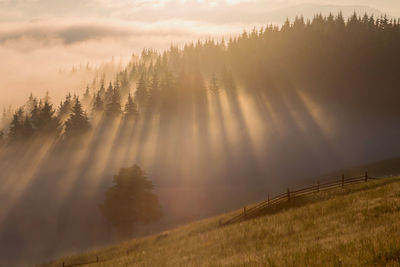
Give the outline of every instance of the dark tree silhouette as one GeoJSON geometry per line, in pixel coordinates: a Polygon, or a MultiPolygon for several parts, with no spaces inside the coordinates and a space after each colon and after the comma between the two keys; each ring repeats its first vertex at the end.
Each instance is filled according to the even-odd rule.
{"type": "Polygon", "coordinates": [[[130,119],[137,117],[138,113],[137,106],[133,101],[131,94],[128,94],[128,97],[127,102],[125,106],[124,113],[125,118],[130,119]]]}
{"type": "Polygon", "coordinates": [[[160,96],[160,84],[159,77],[157,72],[154,72],[152,77],[150,86],[148,94],[148,108],[152,111],[154,111],[154,108],[156,108],[158,104],[160,96]]]}
{"type": "Polygon", "coordinates": [[[109,82],[109,85],[106,91],[105,90],[104,99],[105,103],[108,104],[112,99],[113,94],[114,90],[114,89],[111,82],[109,82]]]}
{"type": "Polygon", "coordinates": [[[106,91],[104,83],[104,78],[102,78],[100,82],[100,88],[98,92],[101,98],[102,96],[102,99],[105,95],[105,91],[106,91]]]}
{"type": "Polygon", "coordinates": [[[70,115],[68,119],[65,123],[65,130],[64,134],[67,139],[81,136],[86,133],[91,129],[91,125],[85,112],[83,111],[82,106],[79,100],[80,99],[76,99],[70,115]]]}
{"type": "Polygon", "coordinates": [[[93,103],[92,112],[95,114],[102,113],[104,110],[104,103],[101,97],[101,92],[99,91],[96,95],[96,96],[93,103]]]}
{"type": "Polygon", "coordinates": [[[49,101],[45,101],[44,104],[39,103],[39,106],[35,106],[31,113],[31,121],[34,132],[38,135],[55,135],[59,134],[60,130],[60,121],[55,115],[54,117],[55,111],[49,101]]]}
{"type": "Polygon", "coordinates": [[[34,106],[38,104],[38,101],[36,97],[34,97],[32,93],[31,93],[26,104],[26,112],[31,112],[34,107],[34,106]]]}
{"type": "MultiPolygon", "coordinates": [[[[332,14],[326,17],[320,14],[315,15],[314,19],[305,21],[303,17],[298,17],[292,22],[288,20],[281,27],[271,25],[238,35],[227,42],[208,40],[185,45],[183,49],[172,46],[161,54],[151,49],[144,49],[140,58],[133,57],[127,66],[117,74],[114,84],[110,82],[108,88],[104,88],[104,78],[107,73],[103,72],[99,90],[93,94],[91,106],[93,114],[105,112],[108,118],[114,118],[122,113],[120,103],[127,103],[123,113],[133,114],[135,109],[139,111],[144,121],[151,121],[156,112],[162,115],[165,125],[174,117],[191,110],[200,113],[207,113],[207,94],[211,93],[217,95],[223,90],[227,94],[229,107],[238,110],[238,92],[245,93],[257,102],[257,110],[266,118],[264,99],[272,103],[278,103],[281,96],[292,100],[298,97],[292,87],[300,88],[299,93],[312,97],[313,101],[322,105],[329,111],[338,110],[356,110],[360,114],[377,116],[384,114],[388,117],[394,118],[400,115],[396,100],[400,83],[399,68],[400,25],[399,20],[384,17],[376,18],[367,15],[361,16],[354,14],[346,20],[340,12],[336,17],[332,14]],[[134,96],[134,101],[129,101],[130,85],[134,83],[138,84],[134,96]],[[205,87],[204,80],[209,82],[205,87]]],[[[42,136],[48,130],[57,133],[57,119],[63,121],[69,117],[73,101],[70,94],[60,106],[55,120],[49,94],[45,94],[47,100],[38,101],[31,95],[23,110],[27,115],[35,136],[42,136]]],[[[8,111],[4,114],[0,127],[7,132],[15,111],[8,111]]],[[[14,120],[13,130],[18,129],[18,123],[14,120]]],[[[88,87],[84,95],[89,96],[88,87]]],[[[23,125],[23,115],[19,121],[23,125]]]]}
{"type": "Polygon", "coordinates": [[[113,118],[120,115],[121,113],[121,101],[120,90],[117,82],[116,85],[113,89],[110,82],[110,86],[106,93],[109,96],[105,98],[108,100],[106,107],[105,114],[109,117],[113,118]]]}
{"type": "Polygon", "coordinates": [[[33,135],[34,133],[33,128],[31,124],[30,119],[28,116],[26,116],[24,122],[22,124],[22,138],[26,139],[24,140],[29,140],[33,135]]]}
{"type": "Polygon", "coordinates": [[[23,113],[24,115],[22,108],[19,108],[14,114],[10,126],[8,137],[10,143],[15,143],[22,140],[23,134],[23,113]]]}
{"type": "Polygon", "coordinates": [[[58,111],[58,118],[62,121],[66,119],[69,115],[71,111],[72,105],[72,97],[70,93],[66,95],[64,102],[61,102],[58,111]]]}
{"type": "Polygon", "coordinates": [[[140,111],[144,109],[147,103],[149,95],[148,92],[147,86],[147,82],[144,74],[142,74],[138,82],[137,87],[135,94],[135,102],[138,104],[139,108],[140,111]]]}
{"type": "Polygon", "coordinates": [[[148,179],[139,166],[135,165],[128,168],[121,168],[118,173],[118,174],[113,177],[113,186],[106,191],[104,203],[99,207],[102,213],[110,223],[121,235],[127,237],[133,233],[135,223],[150,223],[158,220],[162,217],[161,208],[157,197],[152,191],[154,186],[148,179]]]}

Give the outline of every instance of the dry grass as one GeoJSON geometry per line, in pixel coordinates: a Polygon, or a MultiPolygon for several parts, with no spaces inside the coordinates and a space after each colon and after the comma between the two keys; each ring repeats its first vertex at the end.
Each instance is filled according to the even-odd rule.
{"type": "Polygon", "coordinates": [[[63,260],[68,264],[96,259],[97,254],[101,260],[111,259],[93,266],[383,266],[400,266],[400,178],[390,178],[383,180],[366,183],[316,194],[299,203],[294,202],[292,207],[283,208],[275,213],[240,223],[224,227],[218,227],[218,219],[233,215],[229,214],[197,222],[156,235],[130,241],[114,247],[60,259],[44,266],[62,266],[63,260]]]}

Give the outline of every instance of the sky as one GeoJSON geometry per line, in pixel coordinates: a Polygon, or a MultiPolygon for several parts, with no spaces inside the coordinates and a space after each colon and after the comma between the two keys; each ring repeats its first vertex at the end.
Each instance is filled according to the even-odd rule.
{"type": "Polygon", "coordinates": [[[60,69],[69,69],[80,64],[86,65],[88,63],[94,65],[110,60],[113,56],[123,61],[128,59],[133,52],[138,52],[145,48],[153,48],[161,50],[173,44],[180,45],[193,40],[235,35],[245,30],[271,23],[282,23],[286,17],[292,18],[301,14],[310,17],[317,12],[327,13],[331,11],[335,13],[341,10],[346,14],[350,14],[354,11],[381,14],[385,13],[394,17],[400,17],[400,0],[307,0],[171,0],[73,0],[0,0],[0,91],[3,95],[0,99],[0,108],[11,105],[20,105],[31,91],[38,95],[43,95],[47,90],[57,98],[67,91],[82,91],[85,87],[79,79],[64,79],[57,74],[60,69]]]}

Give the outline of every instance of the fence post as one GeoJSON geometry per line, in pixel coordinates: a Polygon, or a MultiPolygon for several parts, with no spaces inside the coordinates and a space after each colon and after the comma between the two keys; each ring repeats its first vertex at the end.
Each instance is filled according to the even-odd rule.
{"type": "Polygon", "coordinates": [[[342,189],[344,186],[344,174],[342,174],[342,189]]]}
{"type": "Polygon", "coordinates": [[[270,198],[269,193],[268,195],[268,202],[267,202],[269,206],[270,198]]]}
{"type": "Polygon", "coordinates": [[[96,258],[97,263],[99,263],[99,257],[97,255],[96,258]]]}
{"type": "Polygon", "coordinates": [[[289,202],[290,199],[290,191],[288,187],[287,192],[287,196],[289,202]]]}
{"type": "Polygon", "coordinates": [[[63,262],[62,261],[62,266],[65,267],[65,263],[63,262]]]}
{"type": "Polygon", "coordinates": [[[246,217],[246,206],[244,206],[243,211],[245,219],[246,217]]]}
{"type": "Polygon", "coordinates": [[[365,182],[369,181],[368,180],[368,175],[366,171],[365,173],[365,182]]]}
{"type": "Polygon", "coordinates": [[[318,180],[317,185],[317,192],[320,192],[320,182],[318,180]]]}

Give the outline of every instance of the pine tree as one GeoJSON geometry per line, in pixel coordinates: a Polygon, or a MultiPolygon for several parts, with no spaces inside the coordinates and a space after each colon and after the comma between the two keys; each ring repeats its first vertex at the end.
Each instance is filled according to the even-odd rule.
{"type": "Polygon", "coordinates": [[[33,128],[31,124],[30,118],[27,116],[25,116],[25,119],[23,123],[22,124],[22,137],[26,140],[27,140],[32,137],[34,132],[33,133],[33,128]]]}
{"type": "Polygon", "coordinates": [[[152,78],[149,90],[148,103],[148,105],[147,105],[149,109],[152,109],[156,107],[158,103],[160,95],[160,87],[159,89],[160,84],[158,83],[160,83],[157,72],[154,72],[152,78]]]}
{"type": "Polygon", "coordinates": [[[102,113],[104,110],[104,103],[102,99],[99,91],[96,95],[96,96],[93,103],[92,112],[96,114],[102,113]]]}
{"type": "Polygon", "coordinates": [[[10,126],[8,137],[10,143],[16,143],[21,140],[22,140],[23,136],[23,124],[22,120],[23,116],[23,112],[22,108],[19,108],[14,114],[10,126]]]}
{"type": "Polygon", "coordinates": [[[26,109],[25,111],[29,113],[31,112],[34,107],[34,106],[38,104],[38,101],[36,97],[35,98],[31,92],[27,102],[26,103],[26,109]]]}
{"type": "Polygon", "coordinates": [[[153,184],[146,176],[139,166],[135,165],[129,168],[121,168],[117,175],[113,176],[113,186],[106,190],[104,202],[100,207],[101,212],[115,229],[123,236],[125,236],[132,234],[135,224],[140,223],[147,223],[157,221],[162,217],[162,211],[157,197],[153,192],[153,184]]]}
{"type": "Polygon", "coordinates": [[[58,115],[57,115],[60,120],[62,120],[62,121],[68,117],[71,111],[72,105],[72,97],[70,93],[68,93],[66,97],[64,102],[61,102],[58,111],[58,115]]]}
{"type": "Polygon", "coordinates": [[[145,76],[146,75],[142,74],[138,82],[137,87],[135,94],[135,102],[138,103],[140,111],[142,109],[146,106],[149,94],[148,96],[147,84],[146,81],[145,76]]]}
{"type": "Polygon", "coordinates": [[[68,119],[65,123],[65,129],[64,136],[68,139],[81,136],[86,133],[91,129],[91,125],[86,114],[83,109],[79,99],[76,99],[70,115],[68,119]]]}
{"type": "Polygon", "coordinates": [[[105,90],[105,94],[104,99],[106,104],[107,104],[111,101],[114,89],[111,82],[109,82],[109,85],[106,91],[105,90]]]}
{"type": "Polygon", "coordinates": [[[129,92],[130,83],[129,82],[127,69],[123,71],[119,74],[119,79],[121,83],[120,87],[123,95],[126,95],[127,92],[129,92]]]}
{"type": "Polygon", "coordinates": [[[116,86],[110,93],[109,99],[106,106],[106,110],[105,112],[108,117],[115,117],[121,114],[121,98],[119,88],[116,83],[116,86]]]}
{"type": "Polygon", "coordinates": [[[31,122],[35,133],[39,135],[58,134],[60,130],[60,123],[58,117],[54,116],[55,112],[52,105],[47,101],[45,101],[44,104],[39,103],[39,106],[35,106],[31,113],[31,122]]]}
{"type": "Polygon", "coordinates": [[[125,118],[131,119],[137,117],[138,113],[137,106],[133,101],[133,100],[130,93],[129,95],[128,93],[128,97],[127,102],[125,106],[124,113],[125,118]]]}

